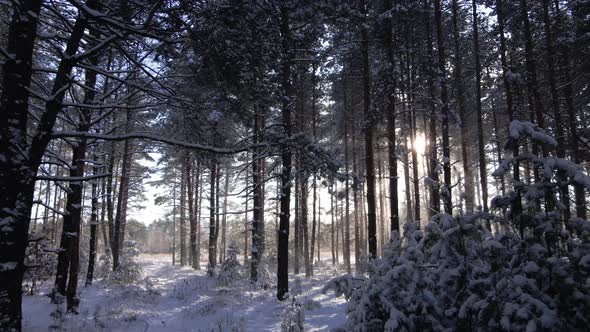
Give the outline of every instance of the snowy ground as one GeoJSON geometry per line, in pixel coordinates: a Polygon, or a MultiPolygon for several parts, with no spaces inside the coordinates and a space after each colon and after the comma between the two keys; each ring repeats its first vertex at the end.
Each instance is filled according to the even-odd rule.
{"type": "MultiPolygon", "coordinates": [[[[23,309],[24,321],[23,326],[25,331],[223,331],[279,331],[287,303],[277,301],[275,297],[276,289],[261,290],[255,288],[246,282],[229,288],[219,287],[213,279],[205,276],[203,272],[171,265],[169,256],[142,256],[140,260],[147,282],[143,281],[135,285],[107,289],[100,279],[92,287],[80,287],[81,299],[80,311],[79,315],[67,314],[64,319],[55,319],[52,315],[56,308],[44,294],[24,297],[23,309]]],[[[331,293],[325,295],[321,293],[321,289],[334,273],[329,267],[316,272],[316,276],[306,279],[301,274],[300,281],[295,281],[292,275],[291,286],[300,284],[301,293],[298,297],[300,302],[311,304],[319,302],[322,306],[312,305],[305,309],[305,331],[328,331],[343,324],[345,317],[345,302],[343,298],[337,298],[331,293]]]]}

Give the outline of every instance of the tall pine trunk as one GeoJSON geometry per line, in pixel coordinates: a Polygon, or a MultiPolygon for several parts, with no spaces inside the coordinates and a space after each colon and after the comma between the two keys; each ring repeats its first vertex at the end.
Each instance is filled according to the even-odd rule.
{"type": "MultiPolygon", "coordinates": [[[[264,237],[263,229],[264,219],[264,195],[262,182],[264,174],[262,164],[265,161],[261,155],[263,153],[261,149],[257,149],[253,155],[252,170],[252,184],[253,210],[252,233],[251,266],[251,273],[250,278],[253,283],[258,281],[258,269],[262,258],[263,248],[262,248],[264,237]]],[[[256,112],[254,123],[254,144],[259,144],[262,140],[262,131],[264,126],[262,116],[256,112]]]]}
{"type": "MultiPolygon", "coordinates": [[[[503,82],[506,98],[506,107],[510,122],[516,119],[516,117],[513,106],[513,100],[512,89],[508,75],[509,75],[509,69],[507,61],[507,52],[506,41],[504,32],[505,20],[504,7],[503,0],[496,0],[496,8],[498,23],[498,28],[500,40],[500,56],[503,75],[503,82]]],[[[520,187],[516,186],[514,187],[516,194],[511,205],[511,215],[513,223],[520,226],[520,234],[523,238],[523,228],[520,221],[521,220],[522,206],[520,187]]],[[[519,161],[515,161],[513,168],[513,177],[514,183],[519,183],[520,181],[519,161]]],[[[514,159],[518,156],[519,152],[518,144],[513,144],[511,147],[514,159]]]]}
{"type": "MultiPolygon", "coordinates": [[[[88,265],[85,285],[91,285],[93,280],[94,267],[96,258],[97,245],[98,209],[98,179],[93,179],[91,182],[91,209],[90,232],[88,265]]],[[[84,101],[84,105],[95,104],[95,90],[97,74],[94,70],[87,69],[85,75],[85,85],[86,87],[84,101]]],[[[83,116],[83,120],[87,123],[86,128],[82,129],[90,130],[91,110],[88,108],[84,108],[82,112],[83,116]]],[[[98,169],[96,165],[98,159],[96,155],[97,150],[95,146],[92,159],[92,175],[96,176],[98,173],[98,169]]],[[[98,56],[92,56],[89,62],[94,66],[98,65],[98,56]]],[[[93,37],[98,37],[95,32],[93,37]]],[[[75,287],[73,290],[75,297],[75,287]]]]}
{"type": "Polygon", "coordinates": [[[210,183],[209,206],[210,215],[209,218],[209,229],[208,252],[208,269],[214,269],[216,265],[216,234],[215,201],[215,192],[217,173],[217,165],[215,161],[212,161],[210,168],[210,183]]]}
{"type": "Polygon", "coordinates": [[[193,258],[193,268],[200,270],[201,268],[200,264],[201,258],[201,221],[202,213],[201,209],[202,205],[203,191],[204,186],[203,179],[204,178],[203,173],[200,163],[197,163],[198,176],[196,179],[196,187],[195,192],[198,193],[196,199],[197,204],[196,205],[195,217],[196,215],[196,242],[195,255],[193,258]]]}
{"type": "Polygon", "coordinates": [[[222,258],[220,261],[221,262],[225,261],[226,257],[227,243],[227,215],[229,187],[229,162],[225,168],[226,170],[224,187],[223,210],[223,215],[221,218],[221,242],[222,248],[220,253],[222,258]]]}
{"type": "MultiPolygon", "coordinates": [[[[465,108],[465,89],[463,83],[463,67],[459,27],[459,9],[458,0],[452,0],[452,16],[453,32],[454,52],[455,80],[456,94],[459,111],[461,139],[461,153],[464,182],[465,211],[469,214],[474,212],[474,193],[473,176],[470,169],[468,145],[469,136],[467,118],[467,112],[465,108]]],[[[480,105],[480,100],[475,101],[480,105]]]]}
{"type": "Polygon", "coordinates": [[[452,210],[453,206],[452,201],[450,149],[449,128],[450,113],[449,106],[449,98],[447,84],[446,57],[444,42],[444,34],[442,22],[442,17],[441,0],[434,0],[435,10],[435,17],[437,41],[438,53],[438,66],[439,72],[440,94],[442,106],[441,112],[442,120],[441,119],[442,129],[443,170],[444,174],[443,201],[446,214],[452,214],[452,210]]]}
{"type": "MultiPolygon", "coordinates": [[[[365,153],[366,179],[367,191],[366,195],[367,203],[367,234],[369,250],[369,254],[372,259],[377,258],[376,209],[376,191],[375,168],[373,138],[374,133],[373,124],[370,107],[371,101],[371,84],[369,54],[369,38],[367,29],[363,23],[361,30],[361,45],[362,67],[363,100],[364,114],[366,123],[365,132],[365,153]]],[[[368,4],[363,0],[365,20],[368,10],[368,4]]]]}
{"type": "MultiPolygon", "coordinates": [[[[121,176],[119,186],[115,219],[113,237],[113,270],[116,271],[119,267],[119,258],[121,248],[124,242],[128,203],[129,195],[130,175],[133,156],[133,143],[131,139],[124,142],[121,176]]],[[[132,111],[129,107],[126,111],[126,132],[131,132],[133,127],[132,123],[133,119],[132,111]]]]}
{"type": "Polygon", "coordinates": [[[346,92],[346,85],[344,80],[343,82],[343,89],[344,115],[344,156],[345,172],[346,176],[344,194],[345,192],[345,225],[344,252],[344,261],[347,269],[347,273],[351,274],[350,243],[350,197],[349,190],[350,186],[349,179],[351,175],[349,172],[349,131],[348,106],[346,92]]]}
{"type": "Polygon", "coordinates": [[[440,213],[440,190],[438,166],[437,124],[436,92],[434,82],[435,78],[434,75],[435,61],[434,63],[432,32],[431,25],[431,9],[429,1],[424,1],[425,22],[426,32],[427,54],[426,60],[423,66],[426,73],[429,96],[429,104],[430,110],[428,126],[428,137],[429,143],[428,160],[429,167],[428,172],[430,191],[430,205],[428,208],[428,216],[430,220],[436,214],[440,213]]]}
{"type": "MultiPolygon", "coordinates": [[[[484,212],[488,212],[488,192],[487,177],[484,135],[483,119],[481,97],[481,67],[480,54],[479,33],[477,5],[477,0],[472,0],[473,26],[474,53],[475,65],[476,111],[478,133],[477,131],[478,143],[479,169],[482,203],[484,212]]],[[[496,115],[494,111],[494,121],[496,115]]],[[[502,188],[503,186],[503,177],[502,179],[502,188]]]]}
{"type": "MultiPolygon", "coordinates": [[[[386,22],[384,45],[386,52],[389,69],[388,93],[386,114],[387,120],[388,161],[389,182],[390,232],[396,231],[400,233],[398,196],[397,194],[398,188],[396,144],[396,111],[395,107],[396,97],[396,84],[394,76],[395,70],[395,61],[393,45],[393,18],[388,18],[386,22]]],[[[391,9],[391,0],[387,0],[385,10],[391,9]]],[[[357,207],[355,198],[355,208],[357,207]]]]}
{"type": "MultiPolygon", "coordinates": [[[[291,169],[291,152],[289,147],[283,147],[281,158],[282,162],[281,181],[280,214],[277,255],[277,298],[282,301],[285,295],[288,291],[288,248],[289,234],[291,169]]],[[[280,24],[282,57],[281,72],[281,80],[282,102],[281,108],[283,129],[287,138],[291,136],[290,86],[291,58],[289,54],[290,50],[290,35],[289,12],[286,6],[280,7],[280,24]]]]}
{"type": "Polygon", "coordinates": [[[187,179],[190,175],[187,173],[191,169],[186,167],[187,162],[186,155],[181,162],[181,171],[180,194],[180,237],[179,241],[180,249],[180,265],[184,267],[187,263],[187,259],[186,232],[187,231],[186,204],[187,179]]]}
{"type": "Polygon", "coordinates": [[[309,187],[308,185],[309,181],[308,174],[305,170],[301,178],[301,203],[300,201],[301,209],[301,219],[302,241],[304,261],[305,274],[306,278],[311,276],[311,265],[309,248],[308,219],[308,201],[309,187]]]}
{"type": "MultiPolygon", "coordinates": [[[[558,144],[556,152],[558,158],[565,158],[564,130],[563,128],[560,109],[560,102],[557,87],[557,82],[555,66],[555,60],[554,55],[555,51],[553,37],[552,19],[549,11],[550,4],[548,0],[543,0],[543,17],[545,37],[546,58],[547,70],[547,80],[549,81],[551,100],[551,107],[553,112],[555,137],[558,144]]],[[[569,189],[567,183],[567,175],[562,171],[558,171],[558,176],[561,183],[559,190],[561,197],[561,201],[564,206],[563,211],[563,216],[566,221],[571,218],[569,189]]]]}

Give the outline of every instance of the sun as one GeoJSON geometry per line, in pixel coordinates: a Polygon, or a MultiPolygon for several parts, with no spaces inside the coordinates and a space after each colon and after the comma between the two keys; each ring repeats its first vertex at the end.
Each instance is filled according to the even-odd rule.
{"type": "Polygon", "coordinates": [[[414,140],[413,144],[418,154],[424,154],[427,145],[427,141],[424,135],[422,134],[416,134],[415,140],[414,140]]]}

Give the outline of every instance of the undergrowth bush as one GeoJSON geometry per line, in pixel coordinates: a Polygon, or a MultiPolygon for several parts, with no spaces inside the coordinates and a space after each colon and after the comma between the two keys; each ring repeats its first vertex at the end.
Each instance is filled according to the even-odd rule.
{"type": "MultiPolygon", "coordinates": [[[[406,223],[401,237],[395,232],[381,259],[373,261],[368,270],[369,279],[356,289],[350,286],[350,277],[344,276],[332,280],[326,287],[350,297],[347,310],[348,318],[344,329],[353,331],[586,331],[590,322],[590,222],[579,219],[566,220],[563,213],[567,203],[559,200],[569,198],[560,191],[565,180],[590,190],[590,177],[584,174],[579,166],[568,161],[551,156],[541,158],[530,154],[524,154],[504,160],[494,175],[505,176],[515,163],[527,163],[532,170],[542,175],[532,184],[516,182],[512,193],[494,198],[492,202],[492,213],[479,212],[463,216],[435,215],[423,229],[410,222],[406,223]]],[[[514,121],[511,125],[508,148],[530,139],[531,144],[555,146],[555,141],[542,130],[527,122],[514,121]]]]}

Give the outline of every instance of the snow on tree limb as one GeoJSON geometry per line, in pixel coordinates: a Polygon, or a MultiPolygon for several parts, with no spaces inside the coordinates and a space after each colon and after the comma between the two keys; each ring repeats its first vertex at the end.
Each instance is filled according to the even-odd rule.
{"type": "Polygon", "coordinates": [[[258,144],[254,145],[254,144],[237,148],[231,149],[222,148],[187,142],[170,138],[147,132],[135,132],[117,135],[110,135],[95,133],[71,131],[73,132],[54,131],[51,138],[65,138],[69,137],[86,138],[91,138],[112,141],[122,141],[132,139],[142,139],[154,141],[189,149],[192,149],[204,152],[208,152],[216,154],[233,154],[250,150],[257,147],[268,146],[267,143],[258,144]]]}

